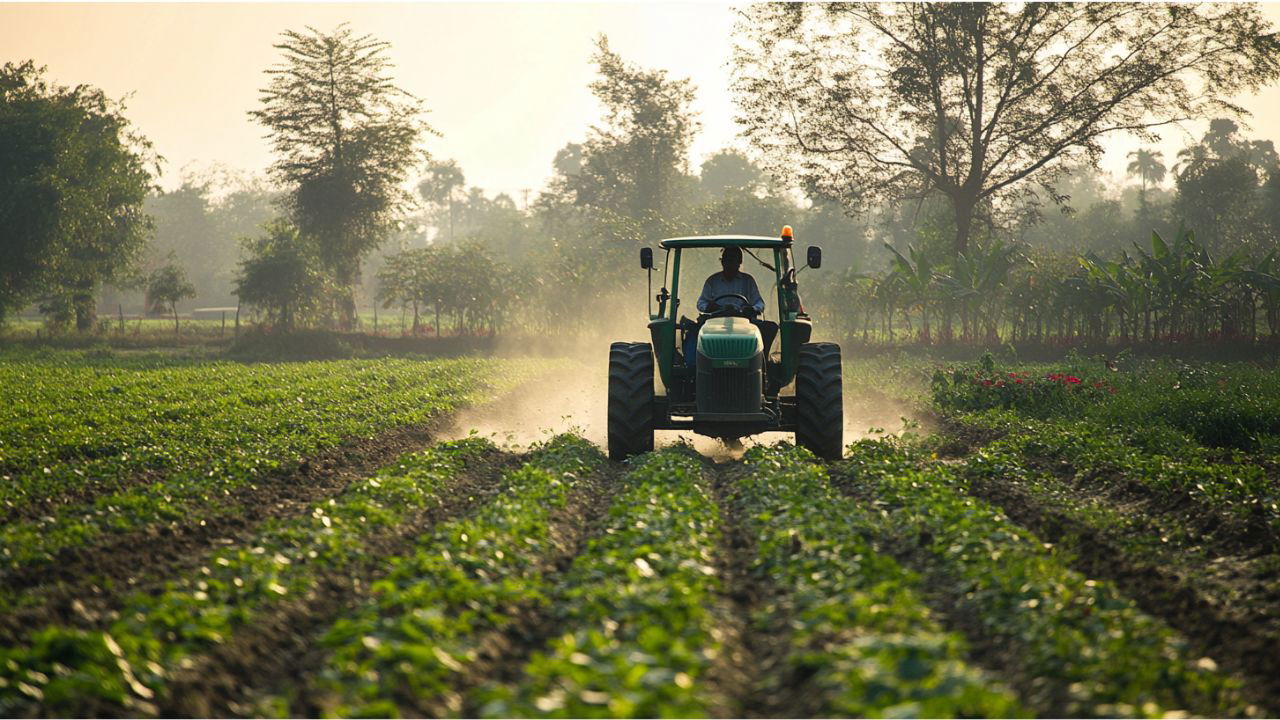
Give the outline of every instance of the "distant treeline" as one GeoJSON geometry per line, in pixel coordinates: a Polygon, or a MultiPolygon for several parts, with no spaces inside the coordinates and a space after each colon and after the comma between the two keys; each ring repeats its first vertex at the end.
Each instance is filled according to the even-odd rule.
{"type": "MultiPolygon", "coordinates": [[[[423,153],[434,131],[420,120],[423,102],[395,90],[384,55],[386,44],[346,29],[284,34],[286,52],[249,116],[268,130],[278,161],[262,181],[193,174],[175,191],[110,195],[116,205],[78,205],[116,220],[90,242],[68,233],[57,209],[27,222],[32,272],[0,277],[0,315],[37,302],[54,324],[83,321],[94,297],[116,306],[128,300],[177,315],[179,304],[244,305],[269,328],[356,327],[368,305],[410,317],[406,332],[421,334],[572,333],[631,316],[643,323],[645,275],[635,266],[636,249],[668,236],[711,233],[773,234],[790,223],[800,245],[820,244],[827,254],[823,270],[804,272],[800,290],[824,332],[882,341],[949,342],[1120,340],[1274,336],[1278,331],[1276,238],[1280,235],[1280,163],[1271,141],[1247,138],[1235,121],[1218,116],[1202,139],[1168,161],[1145,147],[1129,153],[1128,183],[1117,187],[1097,170],[1102,138],[1125,132],[1147,141],[1174,117],[1213,118],[1230,94],[1272,82],[1280,73],[1280,44],[1254,5],[1142,5],[1121,13],[1109,6],[925,4],[902,6],[757,5],[739,30],[732,86],[745,141],[691,166],[690,147],[698,130],[693,82],[628,63],[598,38],[591,86],[605,117],[549,159],[550,180],[516,198],[467,185],[464,167],[423,153]],[[853,37],[900,41],[869,66],[843,51],[853,37]],[[1055,60],[1049,47],[1074,48],[1055,60]],[[848,27],[848,38],[823,28],[848,27]]],[[[31,64],[10,67],[0,131],[14,133],[22,102],[36,119],[43,104],[114,121],[120,168],[114,174],[150,190],[149,151],[114,105],[97,95],[64,106],[74,91],[48,86],[31,64]]],[[[29,208],[42,209],[38,183],[20,183],[29,208]]],[[[27,132],[26,147],[61,140],[27,132]]],[[[0,220],[21,215],[11,204],[0,206],[0,220]]]]}

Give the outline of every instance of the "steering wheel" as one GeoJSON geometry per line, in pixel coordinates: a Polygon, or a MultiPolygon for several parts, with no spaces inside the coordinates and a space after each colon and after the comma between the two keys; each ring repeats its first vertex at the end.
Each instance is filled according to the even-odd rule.
{"type": "Polygon", "coordinates": [[[740,306],[736,308],[732,307],[721,307],[714,311],[706,314],[713,316],[730,315],[745,315],[749,317],[754,317],[757,313],[743,294],[728,293],[716,297],[711,301],[719,307],[721,299],[736,299],[740,301],[740,306]]]}

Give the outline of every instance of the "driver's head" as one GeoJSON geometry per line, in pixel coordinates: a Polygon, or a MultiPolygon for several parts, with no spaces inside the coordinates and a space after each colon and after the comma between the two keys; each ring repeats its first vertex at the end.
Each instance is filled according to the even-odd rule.
{"type": "Polygon", "coordinates": [[[720,259],[722,267],[725,273],[731,275],[735,274],[741,266],[743,258],[743,253],[740,247],[726,247],[722,250],[720,259]]]}

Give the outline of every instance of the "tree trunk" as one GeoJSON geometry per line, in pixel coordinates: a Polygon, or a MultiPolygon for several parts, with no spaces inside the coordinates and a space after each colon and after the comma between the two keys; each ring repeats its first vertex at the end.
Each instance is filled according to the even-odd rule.
{"type": "Polygon", "coordinates": [[[337,301],[339,316],[338,321],[339,329],[348,332],[354,329],[356,322],[356,304],[355,300],[356,286],[359,276],[358,261],[344,262],[337,268],[336,278],[339,289],[339,294],[337,301]]]}
{"type": "Polygon", "coordinates": [[[175,326],[175,337],[180,337],[179,326],[179,320],[178,315],[176,311],[176,302],[171,304],[171,310],[175,326]]]}
{"type": "Polygon", "coordinates": [[[96,319],[96,301],[91,284],[80,284],[72,292],[71,297],[76,319],[76,328],[78,332],[87,332],[93,329],[96,319]]]}

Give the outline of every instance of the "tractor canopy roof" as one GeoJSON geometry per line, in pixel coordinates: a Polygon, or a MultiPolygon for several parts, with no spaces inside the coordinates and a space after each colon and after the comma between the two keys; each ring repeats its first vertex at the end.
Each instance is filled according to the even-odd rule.
{"type": "Polygon", "coordinates": [[[693,236],[663,239],[659,243],[659,247],[664,249],[681,248],[713,248],[732,247],[759,248],[772,248],[787,247],[791,245],[792,239],[788,237],[784,238],[744,235],[718,235],[716,236],[693,236]]]}

